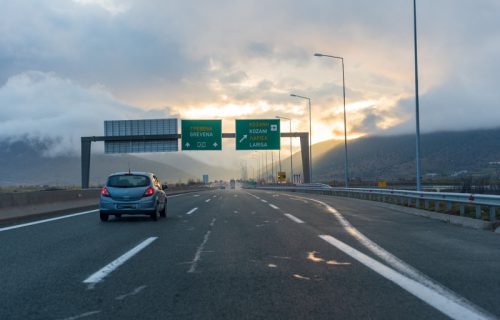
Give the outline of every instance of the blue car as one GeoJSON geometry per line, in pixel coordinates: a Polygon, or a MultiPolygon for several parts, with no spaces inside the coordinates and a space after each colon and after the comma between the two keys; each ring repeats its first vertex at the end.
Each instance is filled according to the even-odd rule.
{"type": "Polygon", "coordinates": [[[108,221],[110,215],[120,218],[123,214],[138,215],[148,215],[156,222],[160,216],[166,218],[167,198],[163,189],[166,189],[167,185],[162,185],[159,180],[153,173],[139,172],[121,172],[112,174],[108,177],[106,185],[101,189],[100,200],[100,217],[101,221],[108,221]]]}

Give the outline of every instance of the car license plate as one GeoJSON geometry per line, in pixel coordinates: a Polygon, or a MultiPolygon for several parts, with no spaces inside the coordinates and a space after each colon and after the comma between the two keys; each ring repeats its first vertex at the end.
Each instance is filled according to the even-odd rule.
{"type": "Polygon", "coordinates": [[[124,204],[120,205],[121,204],[117,205],[117,209],[136,209],[136,207],[137,206],[133,205],[124,204]]]}

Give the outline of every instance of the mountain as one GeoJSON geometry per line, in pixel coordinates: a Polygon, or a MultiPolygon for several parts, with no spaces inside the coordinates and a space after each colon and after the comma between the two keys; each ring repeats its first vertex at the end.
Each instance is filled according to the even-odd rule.
{"type": "MultiPolygon", "coordinates": [[[[421,168],[423,177],[430,176],[447,177],[464,175],[485,175],[498,179],[500,172],[500,129],[496,129],[429,133],[421,135],[421,168]]],[[[0,186],[17,185],[80,185],[80,156],[69,156],[47,157],[41,155],[47,147],[42,143],[20,141],[12,143],[0,140],[0,186]]],[[[374,180],[413,180],[415,175],[415,135],[407,135],[366,137],[348,141],[349,175],[351,179],[374,180]]],[[[163,181],[173,183],[190,179],[199,180],[203,174],[208,174],[211,179],[240,177],[240,168],[231,169],[210,165],[192,158],[184,153],[171,153],[131,155],[125,154],[113,155],[93,154],[91,160],[91,186],[103,183],[109,173],[117,171],[127,171],[130,165],[131,170],[156,172],[163,181]]],[[[314,181],[342,181],[344,176],[344,141],[331,140],[312,145],[314,181]]],[[[289,173],[289,150],[285,149],[281,150],[282,169],[289,173]]],[[[302,173],[300,151],[293,155],[294,173],[302,173]]],[[[259,168],[252,166],[250,176],[256,175],[259,168]]],[[[275,161],[275,173],[279,164],[275,161]]]]}
{"type": "MultiPolygon", "coordinates": [[[[497,174],[498,169],[492,167],[493,163],[500,161],[500,129],[491,129],[487,130],[476,130],[456,132],[441,132],[421,134],[421,170],[422,176],[448,176],[456,175],[461,172],[471,174],[497,174]]],[[[388,136],[384,137],[380,136],[367,137],[348,142],[349,177],[353,179],[359,178],[364,180],[401,179],[414,179],[416,170],[415,157],[415,135],[388,136]]],[[[330,151],[315,159],[313,163],[313,175],[316,181],[321,180],[325,181],[335,179],[343,180],[344,170],[344,146],[341,144],[333,147],[330,151]]]]}
{"type": "MultiPolygon", "coordinates": [[[[496,129],[478,130],[451,132],[440,132],[421,134],[421,169],[423,177],[429,176],[448,177],[466,174],[487,175],[498,178],[500,171],[500,128],[496,129]]],[[[371,136],[348,141],[349,175],[351,179],[376,180],[414,179],[416,170],[415,159],[415,135],[409,133],[408,135],[386,136],[371,136]]],[[[332,140],[313,145],[313,181],[322,181],[343,180],[344,174],[344,141],[332,140]]],[[[300,152],[293,155],[294,173],[302,172],[300,152]]],[[[281,161],[289,171],[289,157],[281,161]]]]}
{"type": "MultiPolygon", "coordinates": [[[[0,186],[35,185],[68,186],[79,186],[81,182],[81,161],[79,156],[63,156],[49,157],[43,156],[43,152],[47,147],[42,143],[22,141],[12,142],[0,141],[0,186]]],[[[171,183],[175,183],[179,181],[202,180],[202,173],[206,173],[211,177],[219,177],[234,176],[235,173],[227,169],[216,167],[212,167],[206,164],[195,160],[185,155],[174,153],[164,153],[159,155],[146,154],[142,155],[116,154],[109,155],[101,154],[91,154],[90,185],[97,185],[102,184],[110,173],[118,171],[127,171],[129,167],[134,171],[148,171],[156,173],[161,180],[171,183]]]]}

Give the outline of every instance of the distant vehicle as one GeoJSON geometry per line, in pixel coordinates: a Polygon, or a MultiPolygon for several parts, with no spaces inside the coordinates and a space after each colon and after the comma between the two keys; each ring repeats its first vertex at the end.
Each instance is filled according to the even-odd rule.
{"type": "Polygon", "coordinates": [[[152,173],[140,172],[120,172],[112,174],[108,177],[106,185],[101,189],[100,200],[100,217],[101,221],[108,221],[110,215],[120,218],[122,214],[139,215],[149,215],[154,221],[158,221],[158,216],[166,218],[167,202],[167,198],[163,189],[167,189],[167,185],[162,185],[156,176],[152,173]]]}
{"type": "Polygon", "coordinates": [[[235,189],[236,181],[233,179],[231,179],[230,182],[230,189],[235,189]]]}

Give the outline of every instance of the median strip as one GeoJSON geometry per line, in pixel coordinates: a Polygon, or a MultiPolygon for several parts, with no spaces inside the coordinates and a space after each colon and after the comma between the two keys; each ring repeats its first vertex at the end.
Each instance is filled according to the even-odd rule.
{"type": "Polygon", "coordinates": [[[91,289],[99,282],[103,280],[103,279],[114,271],[128,260],[145,248],[159,237],[150,237],[142,242],[138,245],[118,258],[107,265],[84,280],[83,283],[89,284],[89,289],[91,289]]]}

